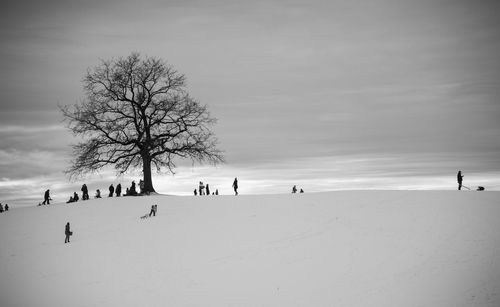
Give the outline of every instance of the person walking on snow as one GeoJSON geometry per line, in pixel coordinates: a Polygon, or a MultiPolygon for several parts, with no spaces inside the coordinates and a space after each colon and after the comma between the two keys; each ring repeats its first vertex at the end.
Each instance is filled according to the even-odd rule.
{"type": "Polygon", "coordinates": [[[464,176],[462,175],[461,170],[459,170],[457,175],[458,189],[459,190],[461,190],[463,179],[464,176]]]}
{"type": "Polygon", "coordinates": [[[237,192],[238,188],[238,182],[237,178],[235,178],[233,183],[232,186],[235,192],[235,195],[238,195],[238,190],[237,192]]]}
{"type": "Polygon", "coordinates": [[[72,232],[70,230],[70,224],[68,221],[65,227],[65,243],[69,243],[70,241],[70,237],[72,234],[72,232]]]}
{"type": "Polygon", "coordinates": [[[50,204],[49,200],[50,202],[50,191],[49,189],[45,191],[44,196],[44,202],[41,204],[45,205],[45,204],[49,205],[50,204]]]}

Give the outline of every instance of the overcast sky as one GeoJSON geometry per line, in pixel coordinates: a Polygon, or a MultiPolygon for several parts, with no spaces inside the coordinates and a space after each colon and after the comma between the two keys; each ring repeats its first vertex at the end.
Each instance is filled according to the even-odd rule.
{"type": "Polygon", "coordinates": [[[155,175],[153,179],[157,192],[189,195],[201,179],[225,194],[230,194],[232,180],[238,176],[242,193],[289,193],[294,184],[308,192],[344,189],[456,189],[456,173],[460,168],[465,175],[464,184],[473,188],[483,184],[488,190],[500,190],[500,2],[439,0],[301,1],[268,0],[264,1],[149,1],[11,1],[3,5],[0,14],[0,102],[0,203],[31,203],[40,201],[46,188],[50,188],[57,201],[64,201],[86,181],[92,194],[99,188],[105,191],[111,182],[129,186],[131,180],[140,178],[139,172],[118,179],[109,169],[80,181],[70,182],[63,173],[70,159],[70,144],[78,142],[63,125],[58,106],[77,103],[84,98],[81,81],[87,69],[98,64],[99,60],[126,56],[135,51],[148,56],[161,57],[187,77],[189,93],[200,102],[208,105],[212,115],[219,120],[214,129],[226,154],[227,164],[215,168],[184,163],[175,176],[155,175]]]}

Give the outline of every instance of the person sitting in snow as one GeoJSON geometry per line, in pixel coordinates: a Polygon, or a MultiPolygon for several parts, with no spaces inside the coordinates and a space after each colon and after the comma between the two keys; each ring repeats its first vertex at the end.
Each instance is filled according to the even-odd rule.
{"type": "Polygon", "coordinates": [[[96,190],[95,198],[101,198],[101,193],[99,189],[96,190]]]}
{"type": "Polygon", "coordinates": [[[66,204],[74,202],[74,200],[72,196],[70,196],[69,200],[65,203],[68,203],[66,204]]]}
{"type": "Polygon", "coordinates": [[[79,199],[79,197],[77,193],[75,192],[74,191],[73,200],[75,202],[77,202],[79,199]]]}

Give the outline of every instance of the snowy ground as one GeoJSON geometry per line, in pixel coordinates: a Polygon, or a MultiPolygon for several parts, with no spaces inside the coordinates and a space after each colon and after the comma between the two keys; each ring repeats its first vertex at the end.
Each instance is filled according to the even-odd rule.
{"type": "Polygon", "coordinates": [[[114,198],[66,204],[15,209],[0,215],[0,306],[328,306],[500,306],[500,192],[436,191],[350,191],[312,194],[249,196],[222,196],[184,197],[162,196],[114,198]],[[69,221],[75,234],[70,244],[64,244],[64,226],[69,221]],[[148,212],[152,204],[158,204],[158,216],[143,220],[138,217],[148,212]]]}

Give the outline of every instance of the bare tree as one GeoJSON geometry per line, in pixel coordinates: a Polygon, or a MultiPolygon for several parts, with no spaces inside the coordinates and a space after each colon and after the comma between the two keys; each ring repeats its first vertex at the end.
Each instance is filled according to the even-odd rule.
{"type": "Polygon", "coordinates": [[[131,169],[142,169],[144,178],[144,188],[146,192],[154,192],[151,170],[153,165],[159,173],[164,168],[173,173],[176,158],[185,158],[200,162],[221,163],[224,159],[221,151],[217,147],[217,140],[210,128],[216,121],[209,113],[206,106],[199,103],[190,97],[185,89],[186,83],[184,75],[179,73],[160,59],[151,57],[142,58],[137,52],[127,57],[103,61],[96,67],[88,70],[83,80],[86,99],[78,104],[60,107],[69,128],[75,135],[83,136],[85,140],[73,146],[74,158],[67,172],[72,177],[96,172],[106,165],[113,165],[119,173],[124,173],[131,169]]]}

